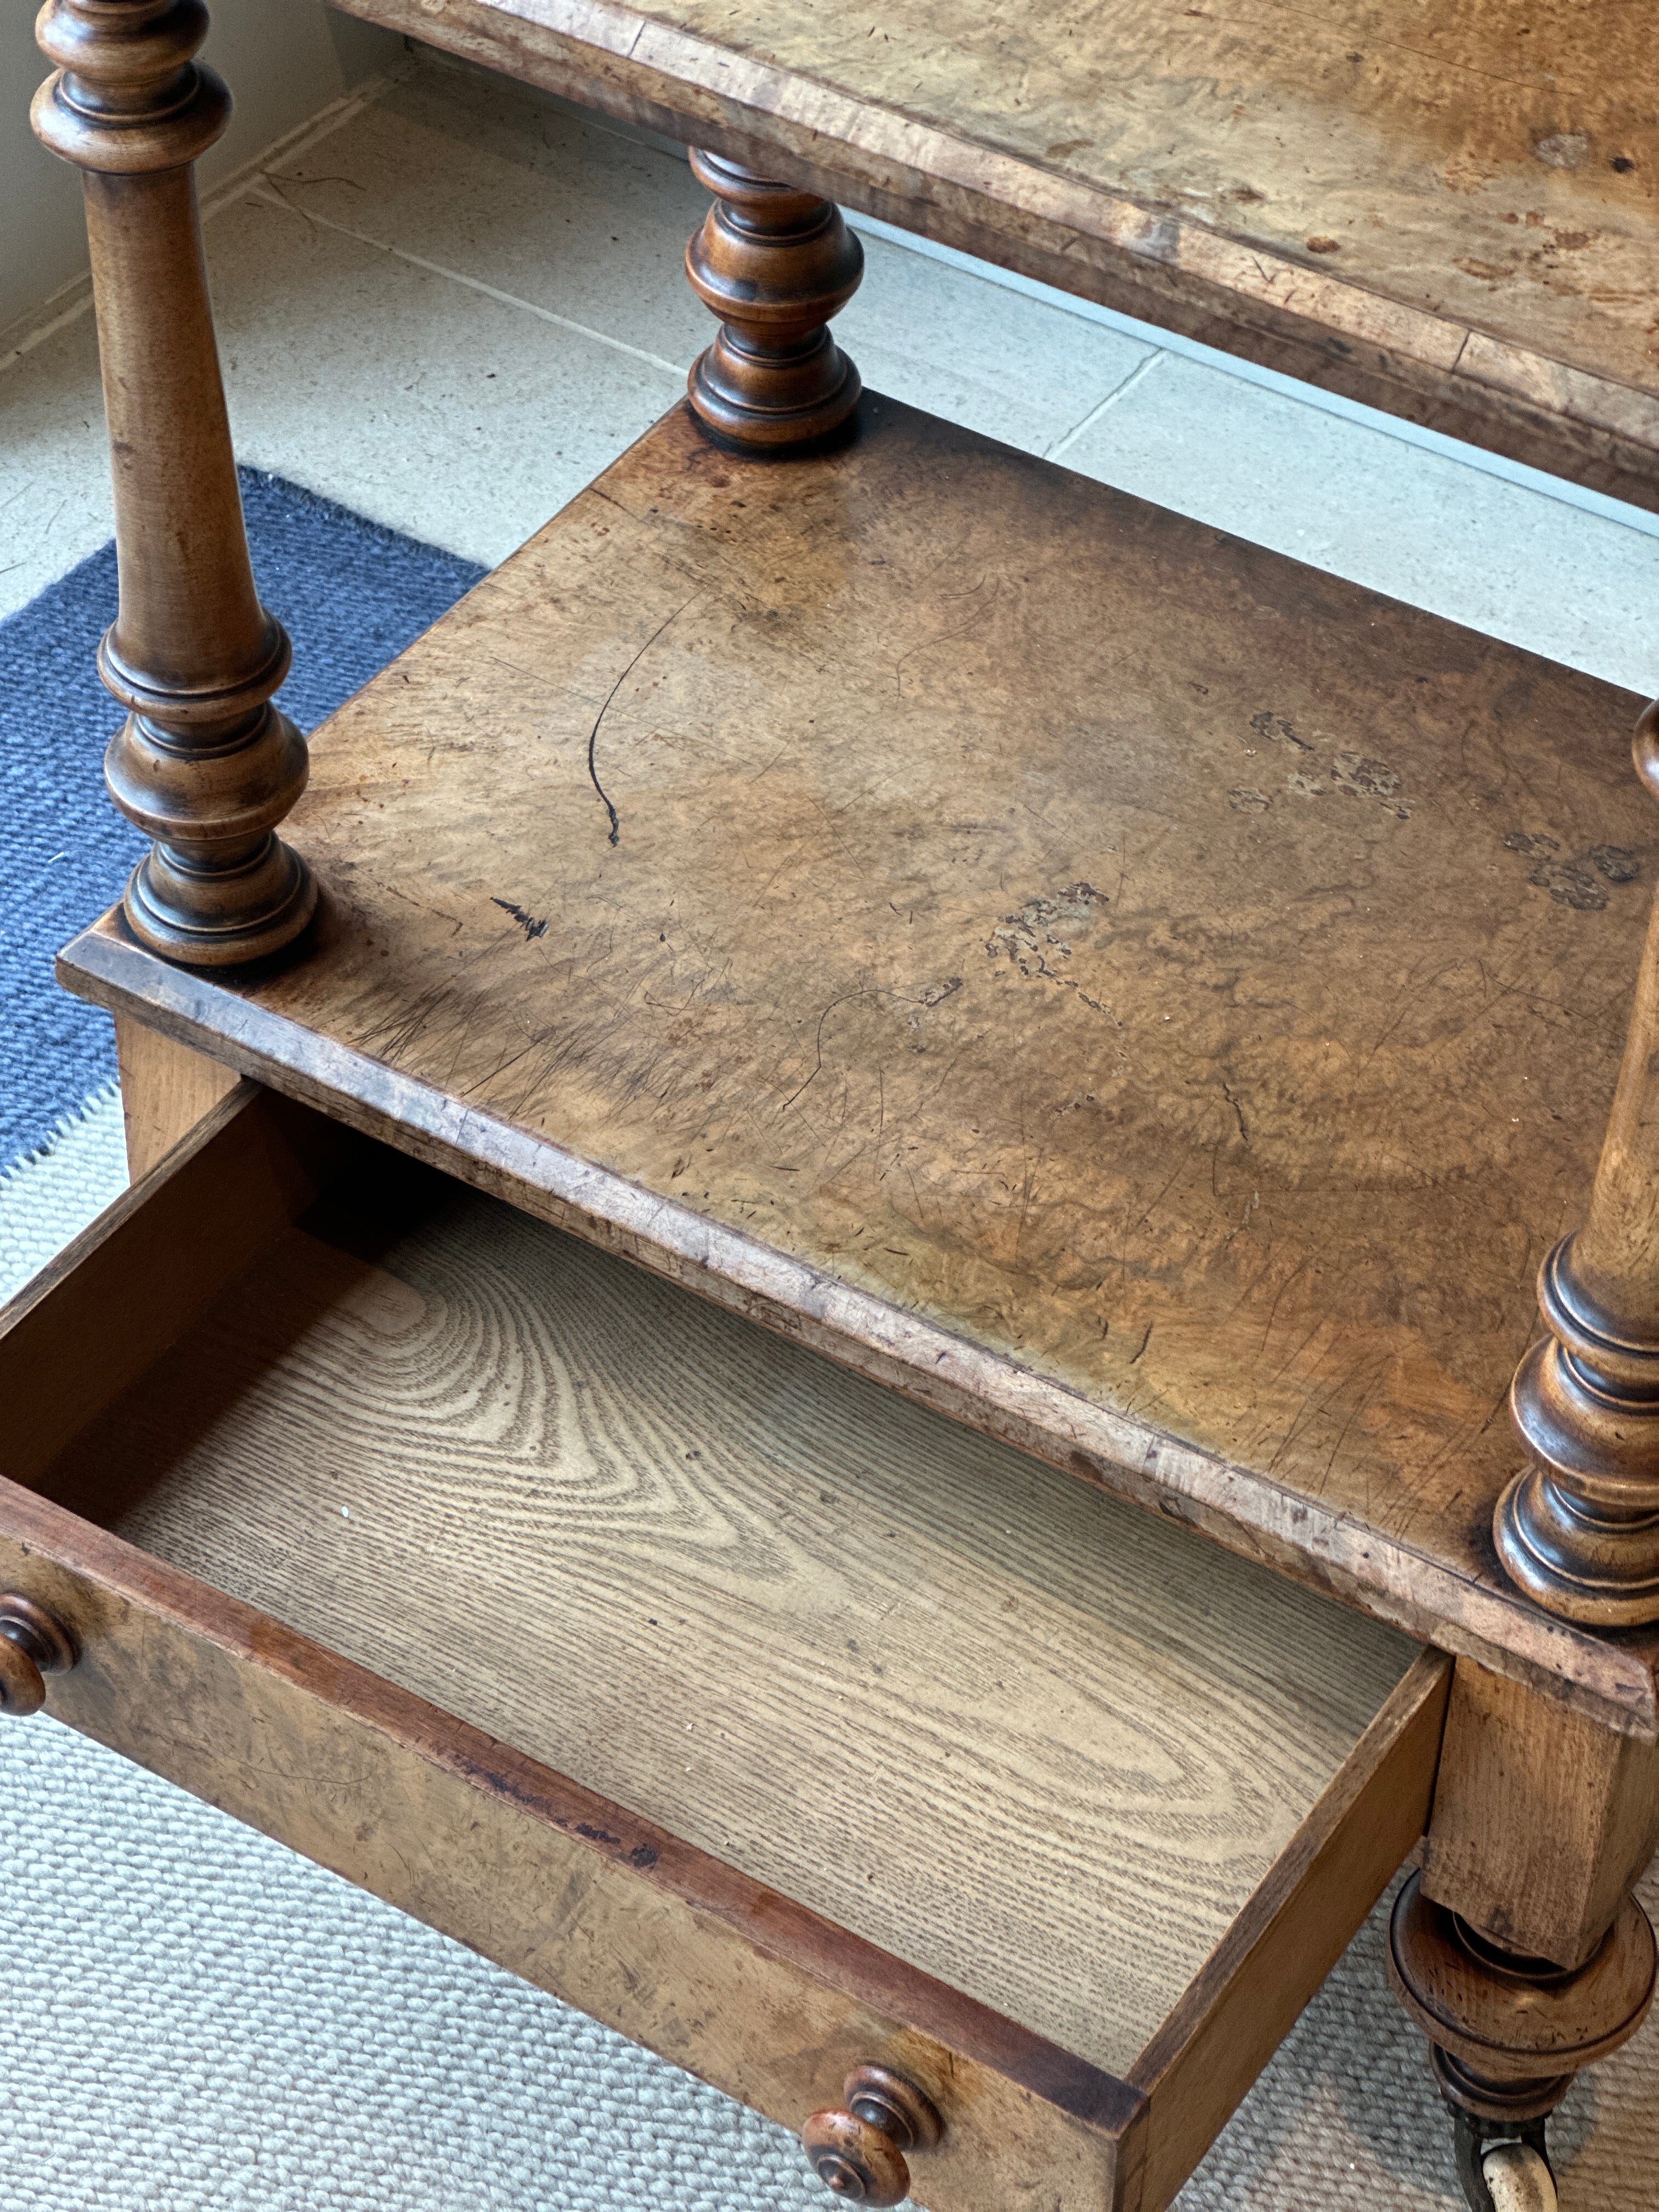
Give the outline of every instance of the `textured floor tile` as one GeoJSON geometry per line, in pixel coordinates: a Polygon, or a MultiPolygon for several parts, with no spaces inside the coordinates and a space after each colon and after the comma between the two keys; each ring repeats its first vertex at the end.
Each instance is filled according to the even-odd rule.
{"type": "Polygon", "coordinates": [[[431,64],[387,91],[368,112],[299,160],[283,163],[271,181],[296,205],[362,236],[461,272],[521,300],[674,362],[682,376],[712,332],[711,320],[685,282],[685,243],[709,203],[684,160],[568,112],[504,81],[431,64]]]}
{"type": "MultiPolygon", "coordinates": [[[[684,161],[496,82],[435,67],[395,87],[366,116],[272,179],[293,204],[357,235],[435,263],[675,364],[682,374],[710,337],[714,326],[684,279],[684,248],[710,202],[684,161]]],[[[1152,349],[974,276],[871,238],[864,285],[836,327],[872,387],[1038,452],[1077,425],[1152,349]]]]}
{"type": "Polygon", "coordinates": [[[948,420],[1033,453],[1046,453],[1154,356],[1154,349],[1060,310],[872,237],[864,239],[866,264],[863,285],[835,327],[868,386],[948,420]]]}
{"type": "Polygon", "coordinates": [[[1176,356],[1166,355],[1063,451],[1064,465],[1455,621],[1649,695],[1659,690],[1659,635],[1651,617],[1659,592],[1659,539],[1176,356]]]}
{"type": "Polygon", "coordinates": [[[304,212],[257,197],[227,211],[213,224],[209,247],[231,413],[240,459],[281,473],[386,524],[491,566],[504,558],[654,421],[678,393],[678,377],[309,220],[304,212]]]}

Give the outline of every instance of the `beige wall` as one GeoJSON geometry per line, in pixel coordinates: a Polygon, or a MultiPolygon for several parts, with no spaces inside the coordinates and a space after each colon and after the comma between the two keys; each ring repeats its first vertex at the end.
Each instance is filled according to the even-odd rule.
{"type": "MultiPolygon", "coordinates": [[[[325,9],[319,0],[210,0],[213,21],[204,56],[228,79],[236,109],[227,136],[200,165],[208,185],[258,154],[261,149],[397,57],[401,43],[392,35],[325,9]]],[[[78,175],[38,145],[27,125],[28,99],[47,69],[33,40],[33,9],[23,0],[4,0],[0,8],[0,328],[29,313],[88,265],[78,175]]]]}

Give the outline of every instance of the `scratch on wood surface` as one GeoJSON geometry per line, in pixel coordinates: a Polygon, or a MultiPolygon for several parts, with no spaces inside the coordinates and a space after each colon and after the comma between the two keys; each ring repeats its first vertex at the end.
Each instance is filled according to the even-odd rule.
{"type": "MultiPolygon", "coordinates": [[[[921,640],[898,656],[894,664],[894,681],[896,696],[902,699],[905,663],[918,654],[977,634],[986,619],[982,611],[976,609],[972,617],[965,623],[921,640]]],[[[985,580],[982,577],[980,584],[973,587],[969,597],[982,588],[985,580]]],[[[996,586],[993,579],[993,595],[994,599],[996,586]]]]}
{"type": "Polygon", "coordinates": [[[587,749],[587,769],[592,785],[606,810],[610,825],[608,842],[613,848],[620,843],[620,828],[617,810],[600,783],[596,763],[597,740],[603,720],[621,687],[650,649],[699,594],[694,592],[668,616],[647,638],[617,677],[602,704],[590,732],[587,749]]]}
{"type": "Polygon", "coordinates": [[[548,917],[534,918],[521,907],[509,901],[495,896],[490,902],[507,914],[523,930],[527,942],[539,939],[545,935],[549,924],[548,917]]]}

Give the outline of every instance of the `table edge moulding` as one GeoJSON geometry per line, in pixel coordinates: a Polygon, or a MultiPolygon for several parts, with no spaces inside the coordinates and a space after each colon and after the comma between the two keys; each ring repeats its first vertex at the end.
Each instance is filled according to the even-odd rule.
{"type": "Polygon", "coordinates": [[[858,39],[886,40],[890,65],[857,43],[821,0],[723,9],[683,0],[639,9],[612,0],[343,0],[349,11],[430,46],[737,161],[1084,298],[1650,508],[1659,507],[1659,367],[1638,304],[1659,277],[1659,127],[1637,93],[1650,71],[1646,19],[1630,0],[1596,11],[1596,45],[1586,53],[1575,0],[1531,11],[1529,50],[1506,37],[1504,11],[1463,9],[1429,29],[1344,21],[1316,41],[1304,10],[1188,9],[1172,0],[1066,12],[1066,55],[1044,37],[1043,12],[964,6],[957,37],[938,6],[878,9],[858,39]],[[1461,37],[1492,40],[1502,52],[1455,52],[1461,37]],[[1389,131],[1419,133],[1392,159],[1389,131]]]}

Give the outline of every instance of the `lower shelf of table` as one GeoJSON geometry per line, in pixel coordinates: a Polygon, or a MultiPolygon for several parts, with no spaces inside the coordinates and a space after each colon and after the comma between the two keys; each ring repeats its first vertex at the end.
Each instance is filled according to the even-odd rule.
{"type": "Polygon", "coordinates": [[[1582,1209],[1613,1085],[1659,843],[1627,757],[1630,696],[870,395],[844,452],[781,465],[717,452],[678,409],[317,734],[313,787],[291,823],[327,891],[315,942],[277,975],[213,981],[167,968],[106,923],[64,956],[70,986],[653,1266],[901,1388],[1457,1650],[1559,1679],[1599,1711],[1655,1726],[1653,1653],[1543,1623],[1505,1584],[1491,1553],[1490,1508],[1516,1458],[1500,1407],[1531,1328],[1536,1261],[1582,1209]]]}

